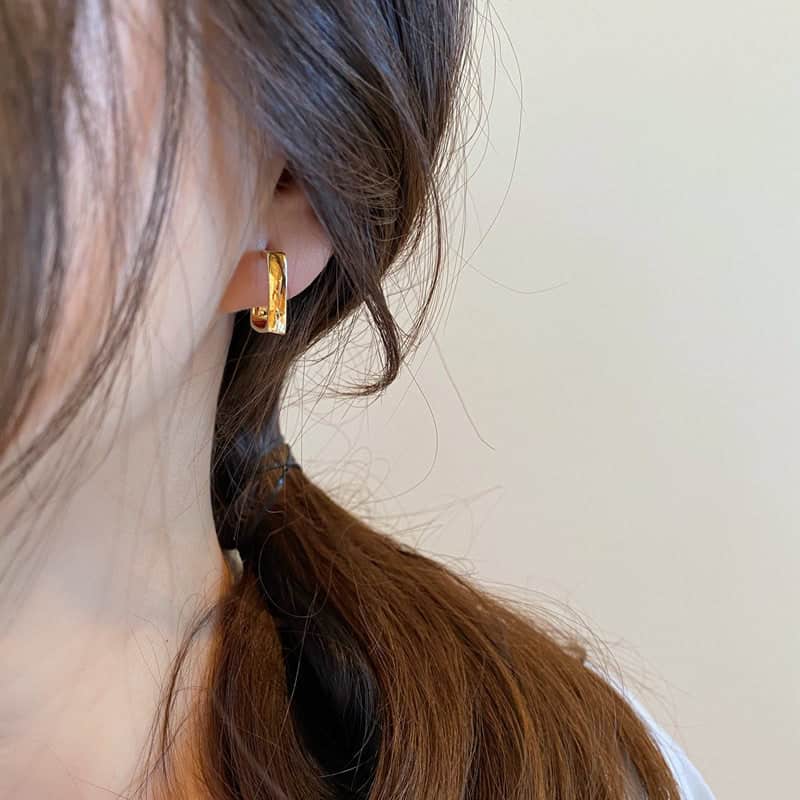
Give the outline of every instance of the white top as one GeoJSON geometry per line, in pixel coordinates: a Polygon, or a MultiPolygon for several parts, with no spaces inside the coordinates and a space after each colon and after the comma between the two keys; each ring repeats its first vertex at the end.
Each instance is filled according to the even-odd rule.
{"type": "Polygon", "coordinates": [[[682,800],[714,800],[714,796],[697,769],[690,761],[685,753],[659,725],[649,713],[634,696],[610,676],[592,664],[587,664],[614,687],[625,699],[651,731],[672,772],[681,794],[682,800]]]}
{"type": "Polygon", "coordinates": [[[674,741],[656,722],[637,700],[628,693],[624,695],[628,702],[650,729],[672,771],[679,788],[682,800],[714,800],[714,796],[697,769],[690,761],[684,752],[674,741]]]}

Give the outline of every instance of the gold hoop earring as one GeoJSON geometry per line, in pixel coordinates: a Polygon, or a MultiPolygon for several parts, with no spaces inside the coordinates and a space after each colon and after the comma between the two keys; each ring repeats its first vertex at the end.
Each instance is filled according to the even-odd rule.
{"type": "Polygon", "coordinates": [[[273,333],[281,335],[286,334],[287,316],[287,261],[285,252],[264,250],[259,254],[266,260],[269,284],[267,302],[267,306],[256,306],[251,308],[250,317],[251,328],[258,333],[273,333]]]}

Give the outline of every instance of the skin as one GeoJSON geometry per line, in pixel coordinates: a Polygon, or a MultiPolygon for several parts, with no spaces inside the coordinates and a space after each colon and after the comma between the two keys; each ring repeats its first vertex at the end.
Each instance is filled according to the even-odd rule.
{"type": "MultiPolygon", "coordinates": [[[[265,246],[288,253],[290,298],[305,288],[325,266],[331,253],[330,243],[298,185],[277,186],[286,161],[274,147],[259,186],[247,157],[246,133],[216,86],[197,68],[192,81],[183,165],[167,230],[155,264],[153,288],[132,337],[124,375],[100,406],[90,403],[63,437],[0,505],[4,534],[0,543],[0,566],[15,565],[0,601],[0,798],[108,798],[126,790],[148,741],[163,682],[193,615],[217,595],[227,574],[214,531],[210,503],[209,466],[216,397],[235,310],[265,303],[268,278],[258,251],[265,246]]],[[[74,368],[86,360],[103,320],[98,308],[110,307],[111,278],[124,281],[124,258],[116,275],[104,273],[110,252],[102,224],[83,206],[73,221],[79,256],[71,267],[52,365],[23,439],[44,423],[66,394],[74,368]]],[[[124,72],[133,112],[137,188],[146,193],[154,169],[154,111],[159,105],[159,50],[153,3],[140,0],[120,27],[124,53],[124,72]]],[[[200,676],[209,644],[201,638],[191,655],[194,674],[200,676]]],[[[81,171],[77,171],[76,198],[81,194],[81,171]]],[[[192,690],[183,699],[191,705],[192,690]]]]}

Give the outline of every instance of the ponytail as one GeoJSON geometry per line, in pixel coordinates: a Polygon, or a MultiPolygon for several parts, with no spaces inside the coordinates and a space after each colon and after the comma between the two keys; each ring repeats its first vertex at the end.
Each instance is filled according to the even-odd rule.
{"type": "Polygon", "coordinates": [[[643,723],[623,698],[587,664],[578,644],[488,595],[451,570],[375,530],[338,505],[299,468],[284,468],[292,455],[276,428],[283,387],[296,361],[326,334],[365,310],[382,352],[382,373],[359,390],[366,395],[393,381],[432,303],[445,254],[441,186],[450,169],[472,35],[471,0],[312,2],[314,15],[298,11],[294,0],[273,0],[265,14],[248,13],[240,2],[208,5],[222,32],[219,54],[206,53],[210,68],[223,76],[244,113],[279,143],[288,156],[291,176],[301,184],[333,244],[334,257],[308,289],[292,299],[291,320],[285,337],[253,337],[244,314],[236,321],[219,398],[213,472],[213,503],[221,546],[241,553],[241,574],[223,595],[215,620],[215,647],[201,709],[196,761],[207,794],[217,800],[620,800],[635,786],[648,798],[679,797],[670,770],[643,723]],[[406,334],[392,316],[382,283],[391,266],[424,244],[433,244],[431,266],[417,258],[427,285],[416,322],[406,334]],[[251,53],[247,71],[231,60],[230,53],[251,53]]]}
{"type": "MultiPolygon", "coordinates": [[[[241,494],[236,526],[242,546],[241,576],[221,600],[216,623],[216,652],[202,726],[200,765],[209,796],[219,800],[262,800],[321,798],[356,800],[485,800],[620,799],[637,785],[643,798],[679,797],[668,768],[645,727],[624,699],[585,662],[585,651],[575,642],[557,637],[437,563],[375,531],[336,504],[299,469],[265,469],[241,494]]],[[[281,443],[264,459],[274,466],[291,461],[291,448],[281,443]]],[[[220,536],[234,536],[224,524],[220,536]]]]}

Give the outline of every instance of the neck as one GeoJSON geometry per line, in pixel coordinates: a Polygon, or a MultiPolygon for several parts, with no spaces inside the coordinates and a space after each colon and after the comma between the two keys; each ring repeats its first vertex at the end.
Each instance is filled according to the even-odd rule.
{"type": "MultiPolygon", "coordinates": [[[[216,400],[227,337],[218,329],[196,353],[182,384],[137,419],[114,418],[115,433],[107,447],[88,449],[74,478],[55,491],[44,507],[31,499],[1,546],[19,553],[0,600],[0,797],[107,798],[124,791],[135,775],[148,746],[163,687],[180,645],[200,613],[218,597],[226,572],[213,525],[210,501],[210,459],[216,400]]],[[[191,661],[202,664],[208,645],[201,636],[191,661]]],[[[45,455],[56,465],[66,446],[66,439],[45,455]]],[[[8,499],[20,506],[23,494],[8,499]]],[[[10,552],[4,552],[0,563],[8,563],[10,552]]]]}

